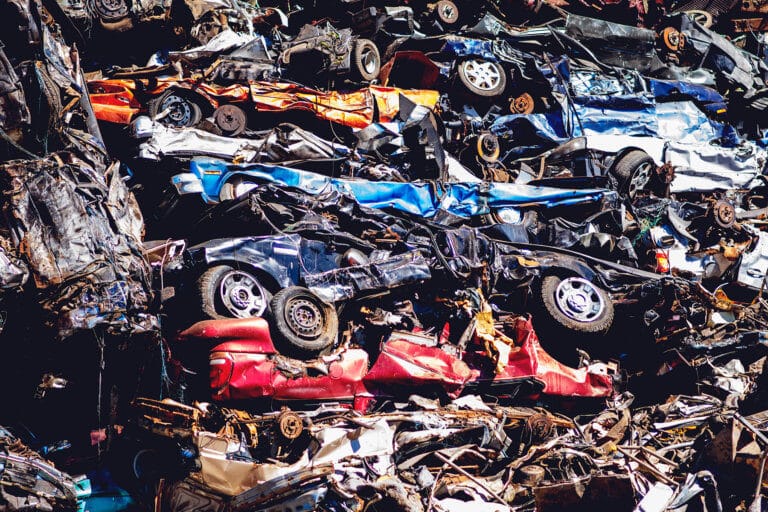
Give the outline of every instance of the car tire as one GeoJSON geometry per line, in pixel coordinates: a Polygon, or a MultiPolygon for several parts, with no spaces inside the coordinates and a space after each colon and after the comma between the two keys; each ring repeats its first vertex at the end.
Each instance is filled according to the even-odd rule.
{"type": "Polygon", "coordinates": [[[626,194],[633,199],[639,190],[648,190],[653,178],[653,171],[655,167],[655,163],[649,155],[641,150],[631,150],[619,158],[614,164],[612,170],[612,174],[618,181],[619,191],[626,194]]]}
{"type": "Polygon", "coordinates": [[[371,81],[377,78],[381,69],[381,59],[379,51],[375,44],[370,40],[361,38],[356,40],[354,43],[352,58],[353,71],[355,76],[363,81],[371,81]]]}
{"type": "Polygon", "coordinates": [[[463,86],[472,94],[483,97],[495,97],[501,95],[504,91],[506,87],[506,73],[503,67],[499,63],[489,61],[482,59],[466,59],[458,64],[457,71],[458,78],[463,86]]]}
{"type": "Polygon", "coordinates": [[[272,296],[262,284],[256,274],[251,271],[240,269],[236,269],[228,265],[218,265],[209,268],[201,274],[197,281],[197,303],[199,307],[199,317],[203,319],[245,318],[264,316],[269,306],[272,296]]]}
{"type": "Polygon", "coordinates": [[[335,344],[338,334],[338,317],[334,306],[323,301],[315,294],[303,287],[291,286],[276,293],[270,302],[271,335],[276,348],[285,355],[306,359],[317,357],[329,349],[335,344]]]}
{"type": "Polygon", "coordinates": [[[160,114],[169,109],[168,113],[157,121],[163,124],[174,127],[191,127],[196,125],[202,120],[202,110],[195,100],[188,95],[175,89],[169,89],[163,93],[157,98],[151,101],[149,105],[149,115],[153,120],[160,114]]]}
{"type": "Polygon", "coordinates": [[[605,335],[612,326],[614,319],[614,307],[610,297],[607,292],[583,278],[573,275],[547,275],[542,278],[540,285],[535,290],[539,314],[538,323],[548,331],[568,332],[582,335],[597,336],[605,335]]]}

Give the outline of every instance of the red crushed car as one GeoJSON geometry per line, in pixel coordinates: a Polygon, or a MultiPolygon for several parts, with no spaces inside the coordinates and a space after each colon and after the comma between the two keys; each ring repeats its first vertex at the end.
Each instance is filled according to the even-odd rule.
{"type": "Polygon", "coordinates": [[[273,345],[267,321],[261,318],[209,320],[199,322],[179,334],[178,341],[185,345],[207,343],[209,348],[211,398],[220,401],[268,398],[281,401],[320,401],[351,402],[355,410],[366,410],[374,399],[394,396],[395,391],[425,392],[439,390],[452,397],[457,397],[466,391],[492,389],[497,393],[524,394],[532,398],[542,395],[595,398],[612,396],[614,390],[613,381],[607,366],[601,363],[576,369],[566,366],[553,358],[542,348],[529,318],[518,317],[512,322],[511,337],[504,336],[506,348],[491,350],[485,340],[475,335],[459,358],[438,347],[421,344],[418,333],[394,332],[381,346],[371,367],[369,352],[361,348],[343,347],[332,354],[312,361],[302,361],[281,356],[273,345]]]}

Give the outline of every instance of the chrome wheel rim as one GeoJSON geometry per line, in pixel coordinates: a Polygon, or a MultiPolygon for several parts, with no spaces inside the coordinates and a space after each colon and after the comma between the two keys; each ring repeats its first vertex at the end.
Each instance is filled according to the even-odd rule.
{"type": "Polygon", "coordinates": [[[227,273],[223,277],[220,284],[220,297],[223,304],[229,313],[233,315],[237,318],[245,318],[261,316],[266,309],[267,305],[266,291],[254,277],[247,273],[235,270],[227,273]]]}
{"type": "Polygon", "coordinates": [[[558,309],[565,315],[574,320],[581,322],[590,322],[594,321],[603,313],[605,306],[602,296],[596,287],[588,281],[582,278],[570,277],[561,281],[557,287],[555,293],[555,299],[558,309]]]}
{"type": "Polygon", "coordinates": [[[374,74],[377,70],[377,60],[374,51],[370,48],[365,47],[362,52],[361,59],[364,70],[369,74],[374,74]]]}

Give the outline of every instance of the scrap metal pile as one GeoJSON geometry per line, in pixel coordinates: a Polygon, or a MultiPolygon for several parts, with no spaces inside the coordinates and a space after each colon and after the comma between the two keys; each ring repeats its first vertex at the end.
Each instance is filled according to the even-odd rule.
{"type": "Polygon", "coordinates": [[[703,1],[429,0],[5,0],[0,3],[0,331],[5,351],[0,436],[0,510],[309,511],[768,511],[768,298],[768,7],[758,2],[703,1]]]}

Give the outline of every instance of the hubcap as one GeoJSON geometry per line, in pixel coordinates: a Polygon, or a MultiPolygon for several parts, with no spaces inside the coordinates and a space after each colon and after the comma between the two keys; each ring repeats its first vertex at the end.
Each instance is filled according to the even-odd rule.
{"type": "Polygon", "coordinates": [[[470,83],[479,89],[486,91],[493,90],[499,85],[501,78],[498,68],[492,62],[481,60],[469,60],[462,63],[464,74],[470,83]]]}
{"type": "Polygon", "coordinates": [[[644,189],[648,184],[650,180],[652,167],[651,169],[651,163],[647,162],[638,166],[630,181],[628,193],[630,198],[634,198],[637,192],[644,189]]]}
{"type": "Polygon", "coordinates": [[[377,64],[375,55],[373,51],[369,48],[365,48],[362,53],[361,60],[364,68],[367,73],[371,74],[376,72],[377,64]]]}
{"type": "Polygon", "coordinates": [[[556,303],[561,312],[570,318],[582,322],[589,322],[593,321],[601,315],[605,306],[601,295],[593,285],[588,281],[582,278],[571,277],[563,280],[558,286],[555,292],[555,297],[556,303]]]}
{"type": "Polygon", "coordinates": [[[321,334],[323,327],[323,315],[319,306],[312,301],[301,298],[297,298],[290,301],[287,307],[286,315],[286,319],[294,332],[304,338],[315,338],[321,334]]]}
{"type": "Polygon", "coordinates": [[[162,120],[167,124],[180,127],[190,126],[193,116],[193,106],[184,98],[174,95],[170,95],[161,103],[160,112],[167,112],[162,120]]]}
{"type": "Polygon", "coordinates": [[[266,296],[266,292],[254,277],[247,273],[239,271],[231,271],[224,275],[221,281],[220,288],[220,296],[224,305],[229,313],[238,318],[248,318],[262,315],[266,309],[267,303],[266,296]]]}

